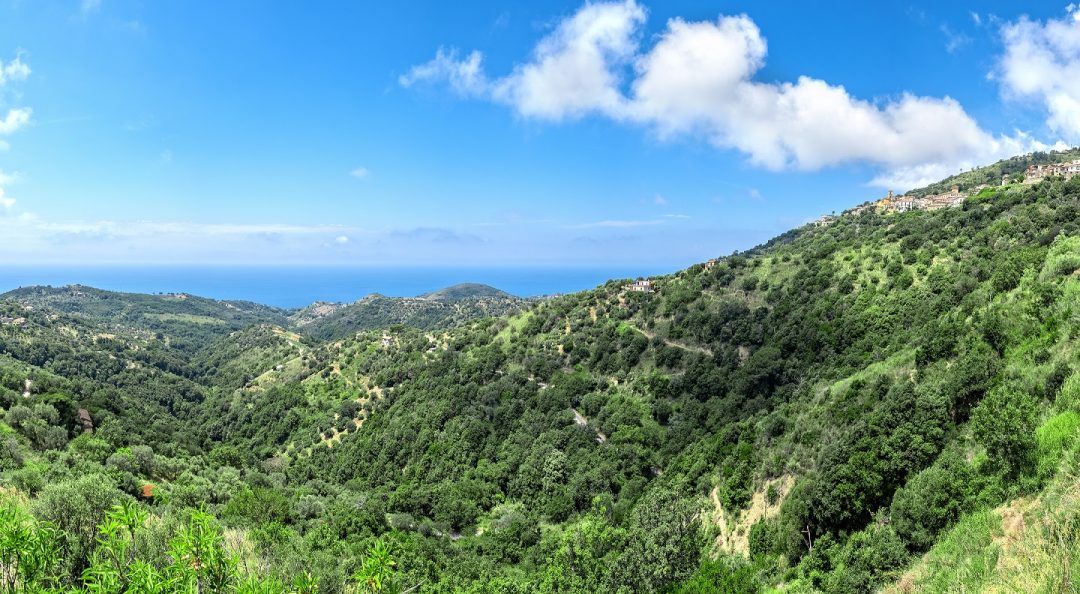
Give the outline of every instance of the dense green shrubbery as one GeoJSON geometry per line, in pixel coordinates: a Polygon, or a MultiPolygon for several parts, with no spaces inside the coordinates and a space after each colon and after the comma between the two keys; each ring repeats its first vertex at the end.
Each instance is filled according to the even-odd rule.
{"type": "Polygon", "coordinates": [[[885,216],[870,213],[843,217],[829,227],[795,229],[754,250],[655,280],[655,293],[627,292],[623,281],[537,303],[522,315],[470,322],[442,334],[397,326],[332,342],[302,339],[279,328],[282,313],[236,303],[237,311],[198,300],[133,299],[91,292],[89,306],[68,292],[23,291],[0,303],[0,315],[27,317],[26,326],[0,326],[0,478],[12,528],[36,551],[19,584],[117,591],[135,575],[115,563],[117,553],[139,561],[138,577],[170,585],[192,583],[182,543],[204,542],[224,591],[306,591],[317,579],[319,591],[606,592],[751,592],[783,581],[798,589],[867,592],[896,579],[907,563],[1009,498],[1037,492],[1057,475],[1080,431],[1080,383],[1075,345],[1080,333],[1079,183],[1055,181],[985,191],[959,209],[885,216]],[[753,526],[714,526],[705,510],[718,504],[732,521],[750,504],[769,510],[753,526]],[[730,530],[746,538],[750,560],[715,550],[711,536],[730,530]],[[79,409],[89,411],[94,434],[83,434],[79,409]]]}

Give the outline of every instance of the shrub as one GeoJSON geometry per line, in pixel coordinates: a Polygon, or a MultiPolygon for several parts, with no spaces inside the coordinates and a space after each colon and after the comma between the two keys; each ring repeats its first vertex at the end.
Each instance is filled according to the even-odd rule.
{"type": "Polygon", "coordinates": [[[972,470],[959,454],[948,452],[941,456],[934,465],[918,473],[901,489],[894,496],[890,513],[892,525],[900,536],[906,540],[910,549],[918,552],[927,550],[933,543],[937,535],[957,520],[967,507],[973,475],[972,470]]]}

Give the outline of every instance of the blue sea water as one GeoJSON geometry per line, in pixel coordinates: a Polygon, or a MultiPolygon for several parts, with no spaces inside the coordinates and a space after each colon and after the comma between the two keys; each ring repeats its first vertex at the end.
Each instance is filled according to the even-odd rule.
{"type": "Polygon", "coordinates": [[[532,296],[574,292],[593,288],[609,280],[669,273],[674,270],[653,268],[456,268],[392,267],[298,267],[94,266],[0,266],[0,292],[31,285],[63,286],[77,284],[121,292],[152,293],[181,292],[218,299],[246,300],[286,308],[301,307],[317,301],[351,302],[372,293],[394,296],[414,296],[455,284],[467,282],[484,283],[519,296],[532,296]]]}

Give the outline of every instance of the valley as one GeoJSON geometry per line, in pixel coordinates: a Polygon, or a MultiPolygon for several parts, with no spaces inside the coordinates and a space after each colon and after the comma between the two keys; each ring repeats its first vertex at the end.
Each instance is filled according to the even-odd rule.
{"type": "Polygon", "coordinates": [[[29,287],[0,295],[0,535],[0,564],[30,591],[98,591],[115,553],[158,580],[214,579],[218,592],[323,592],[756,592],[1071,591],[1080,572],[1080,510],[1075,497],[1080,447],[1080,177],[986,188],[954,208],[892,212],[869,209],[789,231],[753,249],[648,280],[648,290],[634,290],[636,279],[613,280],[586,292],[524,300],[487,287],[462,286],[410,299],[372,296],[347,305],[320,303],[297,311],[186,295],[134,295],[81,287],[29,287]],[[166,551],[172,546],[205,547],[198,565],[184,565],[166,551]]]}

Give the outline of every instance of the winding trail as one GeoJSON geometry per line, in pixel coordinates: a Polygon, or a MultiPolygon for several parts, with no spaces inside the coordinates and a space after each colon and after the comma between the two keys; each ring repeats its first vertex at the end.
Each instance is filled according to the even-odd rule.
{"type": "MultiPolygon", "coordinates": [[[[666,338],[661,338],[661,341],[668,346],[681,349],[686,351],[699,353],[711,357],[713,356],[713,352],[709,349],[705,347],[690,345],[666,338]]],[[[655,333],[645,330],[631,324],[630,327],[643,335],[651,341],[656,337],[655,333]]]]}

